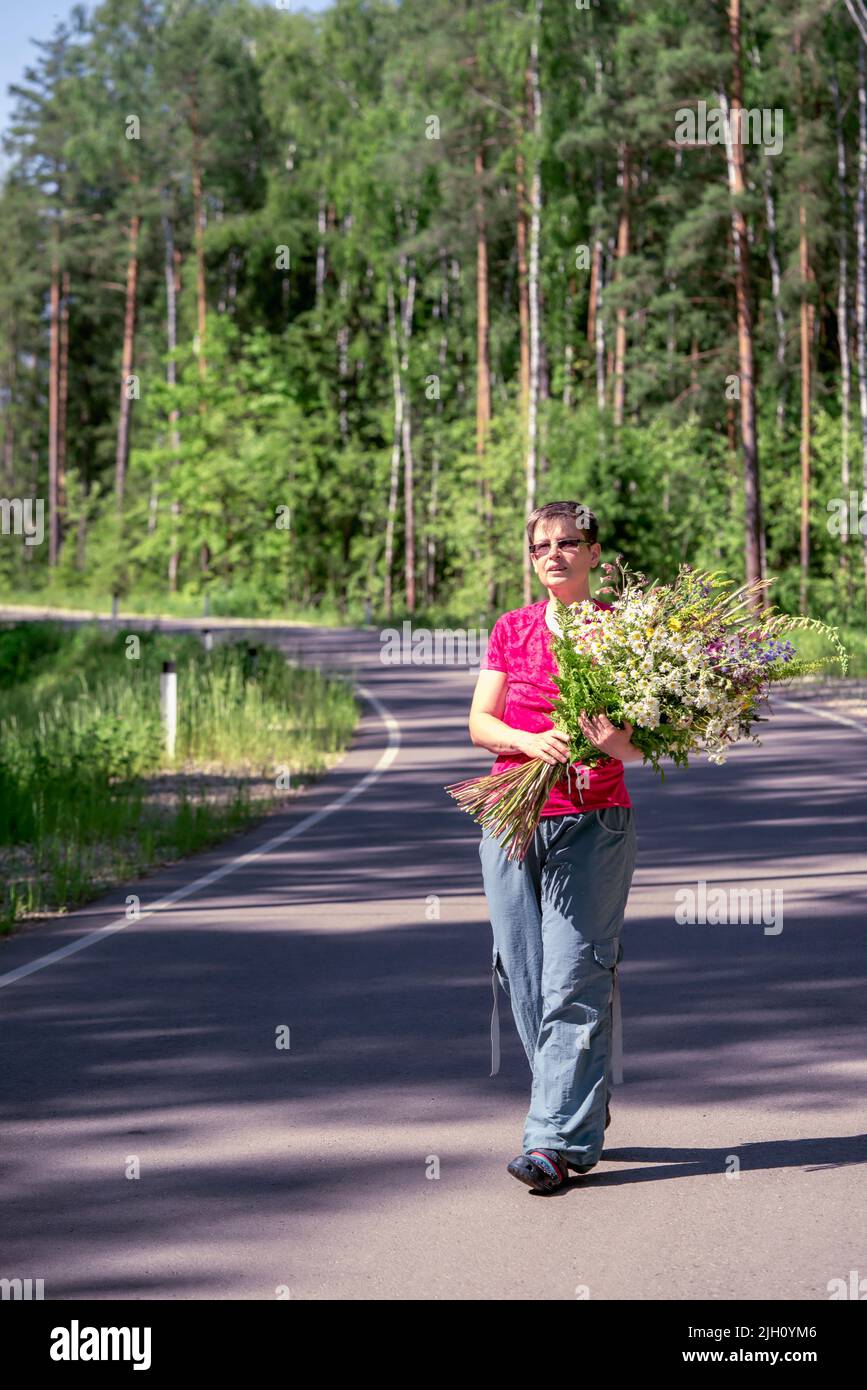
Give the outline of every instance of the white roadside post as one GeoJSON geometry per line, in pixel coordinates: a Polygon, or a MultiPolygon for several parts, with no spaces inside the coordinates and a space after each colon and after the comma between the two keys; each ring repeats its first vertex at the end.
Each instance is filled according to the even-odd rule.
{"type": "Polygon", "coordinates": [[[211,630],[205,629],[203,633],[204,650],[210,652],[213,646],[213,635],[211,630]]]}
{"type": "Polygon", "coordinates": [[[164,661],[160,681],[160,704],[163,723],[165,731],[166,751],[170,759],[174,759],[177,727],[177,683],[176,664],[172,661],[164,661]]]}

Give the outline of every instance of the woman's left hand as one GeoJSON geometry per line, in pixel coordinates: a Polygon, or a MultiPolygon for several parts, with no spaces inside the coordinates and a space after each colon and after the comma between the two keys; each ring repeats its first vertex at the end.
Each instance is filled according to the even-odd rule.
{"type": "Polygon", "coordinates": [[[615,727],[604,712],[589,716],[583,710],[580,715],[580,726],[583,734],[592,744],[609,757],[622,760],[622,756],[630,746],[633,726],[630,722],[624,719],[622,728],[615,727]]]}

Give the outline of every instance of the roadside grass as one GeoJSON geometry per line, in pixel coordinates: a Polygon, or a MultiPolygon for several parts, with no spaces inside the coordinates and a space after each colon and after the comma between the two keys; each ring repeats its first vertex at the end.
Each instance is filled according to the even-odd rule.
{"type": "Polygon", "coordinates": [[[0,934],[22,918],[64,912],[123,880],[206,847],[252,823],[332,765],[347,746],[358,718],[358,704],[347,679],[289,664],[278,651],[264,643],[251,650],[248,640],[220,643],[207,653],[197,637],[162,633],[106,632],[95,623],[67,629],[59,623],[0,624],[0,934]],[[164,660],[176,661],[178,688],[178,727],[174,759],[166,755],[159,700],[161,668],[164,660]]]}
{"type": "MultiPolygon", "coordinates": [[[[318,626],[361,625],[366,619],[364,600],[357,598],[339,602],[323,595],[317,595],[308,602],[271,602],[252,586],[238,585],[234,587],[217,587],[210,593],[207,612],[202,592],[183,592],[171,593],[139,587],[134,593],[119,597],[119,611],[140,616],[158,616],[180,618],[214,618],[269,619],[312,624],[318,626]]],[[[107,616],[112,613],[112,596],[106,589],[89,584],[72,585],[64,581],[62,576],[45,579],[39,576],[38,581],[30,585],[25,595],[21,586],[0,579],[0,606],[34,606],[107,616]]]]}
{"type": "MultiPolygon", "coordinates": [[[[834,648],[827,638],[810,629],[796,630],[784,634],[786,639],[791,641],[797,652],[798,658],[810,661],[828,658],[827,663],[815,676],[819,680],[827,678],[840,679],[842,674],[838,663],[834,659],[834,648]]],[[[867,628],[845,627],[838,624],[838,634],[849,655],[847,678],[857,678],[867,676],[867,628]]]]}

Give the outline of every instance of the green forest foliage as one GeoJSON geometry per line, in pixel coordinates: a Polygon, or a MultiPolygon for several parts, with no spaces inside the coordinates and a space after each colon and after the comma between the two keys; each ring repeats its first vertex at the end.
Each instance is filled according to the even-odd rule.
{"type": "MultiPolygon", "coordinates": [[[[677,112],[732,91],[732,55],[725,2],[550,3],[495,0],[341,0],[319,16],[227,0],[108,0],[91,11],[79,6],[45,43],[19,87],[0,205],[0,475],[4,497],[48,497],[51,275],[68,274],[68,386],[60,554],[52,572],[47,547],[0,535],[0,584],[9,598],[36,594],[150,596],[153,606],[210,599],[213,612],[361,617],[366,600],[383,617],[393,436],[395,371],[387,312],[391,285],[399,316],[416,286],[401,371],[410,421],[417,616],[466,621],[522,603],[526,441],[520,394],[518,221],[537,165],[541,185],[539,473],[535,501],[579,499],[599,514],[604,552],[666,579],[683,559],[744,577],[744,502],[738,402],[729,398],[739,362],[730,200],[724,147],[677,143],[677,112]],[[139,221],[130,436],[122,509],[116,503],[116,461],[131,218],[139,221]],[[487,255],[492,419],[484,453],[476,445],[479,216],[487,255]],[[602,243],[605,401],[597,399],[596,343],[588,341],[589,251],[602,243]],[[618,310],[626,312],[625,416],[614,426],[611,364],[618,310]],[[197,344],[196,178],[201,182],[207,332],[197,344]],[[616,256],[623,150],[631,159],[628,256],[616,256]],[[526,70],[537,33],[542,139],[534,140],[526,70]],[[177,348],[170,354],[166,257],[170,239],[177,279],[177,348]]],[[[746,194],[765,557],[775,603],[798,609],[802,414],[801,301],[813,305],[810,374],[809,612],[848,627],[865,626],[864,535],[842,539],[828,527],[831,499],[848,497],[843,470],[841,340],[850,362],[849,484],[859,517],[864,492],[856,282],[866,253],[859,235],[859,33],[848,8],[749,0],[741,10],[744,106],[783,114],[783,147],[746,146],[746,194]],[[848,296],[845,324],[840,317],[841,253],[848,296]],[[798,267],[804,225],[809,274],[798,267]],[[847,168],[838,180],[838,130],[847,168]]],[[[403,455],[393,513],[392,617],[406,613],[406,499],[403,455]]]]}

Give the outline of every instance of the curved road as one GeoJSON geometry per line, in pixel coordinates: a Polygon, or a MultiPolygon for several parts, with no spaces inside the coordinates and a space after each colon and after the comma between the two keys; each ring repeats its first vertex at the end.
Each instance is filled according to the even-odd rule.
{"type": "Polygon", "coordinates": [[[381,665],[379,631],[273,625],[256,633],[303,661],[349,671],[368,694],[356,738],[345,760],[283,812],[214,850],[132,882],[61,920],[37,924],[0,943],[4,1211],[0,1277],[44,1278],[46,1298],[345,1299],[828,1299],[829,1280],[867,1277],[867,1220],[862,1194],[867,1156],[866,726],[778,696],[761,748],[739,747],[722,768],[701,763],[660,783],[649,768],[626,767],[637,816],[639,857],[623,935],[624,1086],[615,1088],[603,1162],[552,1199],[533,1195],[504,1171],[519,1148],[531,1077],[502,992],[503,1069],[490,1079],[490,931],[477,856],[478,830],[441,789],[494,761],[469,743],[465,725],[475,677],[466,667],[381,665]],[[704,880],[708,888],[765,890],[765,921],[678,924],[675,904],[704,880]],[[133,892],[148,915],[126,924],[124,898],[133,892]],[[118,925],[45,965],[47,955],[118,925]]]}

